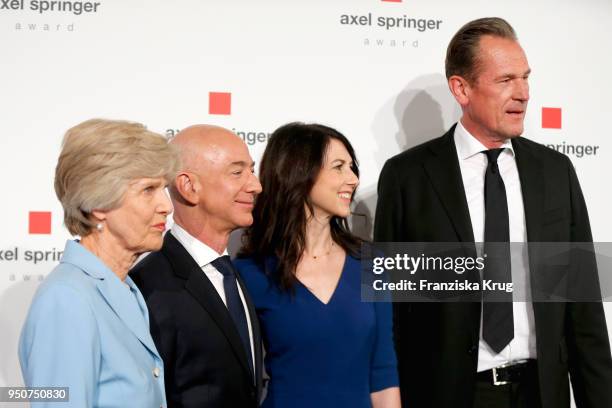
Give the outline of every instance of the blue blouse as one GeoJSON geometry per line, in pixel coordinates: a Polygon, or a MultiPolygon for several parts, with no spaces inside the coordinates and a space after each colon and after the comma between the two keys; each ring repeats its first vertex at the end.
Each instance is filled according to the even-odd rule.
{"type": "Polygon", "coordinates": [[[360,301],[360,261],[347,255],[341,275],[335,291],[327,304],[323,303],[301,283],[296,284],[294,295],[281,291],[251,258],[237,259],[235,264],[245,283],[254,302],[261,325],[266,352],[265,365],[270,379],[267,396],[263,404],[265,408],[289,407],[296,408],[352,407],[371,407],[370,393],[398,385],[397,364],[392,338],[392,308],[390,303],[366,303],[360,301]]]}

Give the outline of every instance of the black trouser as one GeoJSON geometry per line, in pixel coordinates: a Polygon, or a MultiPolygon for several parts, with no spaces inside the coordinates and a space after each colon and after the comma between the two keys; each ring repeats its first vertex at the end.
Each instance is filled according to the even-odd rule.
{"type": "Polygon", "coordinates": [[[479,374],[476,384],[475,391],[474,408],[541,408],[539,386],[537,374],[537,367],[535,363],[529,365],[522,374],[520,380],[504,385],[494,385],[491,379],[479,374]]]}

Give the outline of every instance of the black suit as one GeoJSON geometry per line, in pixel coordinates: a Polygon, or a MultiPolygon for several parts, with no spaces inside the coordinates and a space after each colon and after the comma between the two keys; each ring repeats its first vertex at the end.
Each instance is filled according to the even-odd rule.
{"type": "Polygon", "coordinates": [[[248,365],[246,353],[228,310],[209,279],[185,249],[171,233],[166,233],[162,250],[149,255],[132,269],[130,275],[139,287],[146,301],[149,311],[151,334],[164,362],[166,390],[168,407],[195,407],[199,408],[214,407],[257,407],[261,388],[261,346],[260,333],[255,310],[242,281],[238,278],[251,318],[254,346],[256,380],[254,381],[248,365]]]}
{"type": "MultiPolygon", "coordinates": [[[[399,366],[403,405],[409,408],[472,408],[478,357],[481,303],[469,303],[397,303],[394,308],[394,327],[399,366]]],[[[454,140],[454,126],[443,136],[410,149],[388,160],[380,174],[374,236],[377,242],[473,242],[474,238],[454,140]]],[[[588,303],[533,303],[537,343],[538,377],[543,408],[562,408],[570,406],[568,371],[571,378],[578,407],[599,408],[612,407],[612,363],[602,303],[588,303]]],[[[528,242],[592,242],[587,210],[574,168],[566,156],[523,138],[512,139],[521,184],[528,242]]],[[[529,252],[530,275],[538,274],[536,255],[529,252]]]]}

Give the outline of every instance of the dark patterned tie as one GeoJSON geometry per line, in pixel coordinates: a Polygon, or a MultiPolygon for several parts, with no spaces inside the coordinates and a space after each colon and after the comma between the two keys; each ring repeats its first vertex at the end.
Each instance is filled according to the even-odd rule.
{"type": "MultiPolygon", "coordinates": [[[[508,283],[512,281],[509,240],[510,236],[508,208],[505,186],[499,171],[497,160],[504,148],[484,151],[488,159],[488,164],[485,175],[485,186],[484,190],[485,204],[484,251],[487,255],[483,277],[494,282],[508,283]]],[[[492,349],[497,353],[501,352],[514,337],[512,294],[501,290],[497,290],[492,293],[485,292],[483,299],[483,338],[492,349]]]]}
{"type": "Polygon", "coordinates": [[[223,282],[227,307],[230,315],[240,336],[244,347],[251,372],[253,375],[253,364],[247,319],[243,305],[239,294],[235,270],[229,256],[225,255],[216,259],[211,263],[223,276],[223,282]]]}

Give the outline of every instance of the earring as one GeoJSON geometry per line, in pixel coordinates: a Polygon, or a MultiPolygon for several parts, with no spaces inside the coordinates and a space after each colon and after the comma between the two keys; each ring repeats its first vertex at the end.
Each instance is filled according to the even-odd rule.
{"type": "Polygon", "coordinates": [[[98,232],[102,232],[103,228],[103,224],[101,223],[97,223],[96,226],[96,228],[98,232]]]}

